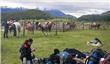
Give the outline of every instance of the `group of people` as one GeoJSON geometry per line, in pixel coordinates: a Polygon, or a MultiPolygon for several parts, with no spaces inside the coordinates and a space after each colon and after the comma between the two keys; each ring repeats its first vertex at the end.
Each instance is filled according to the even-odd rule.
{"type": "MultiPolygon", "coordinates": [[[[92,50],[90,54],[86,53],[84,53],[74,48],[67,48],[62,51],[64,52],[60,52],[60,50],[58,49],[54,49],[54,51],[48,58],[40,59],[40,61],[35,64],[109,64],[110,62],[110,53],[108,53],[100,48],[96,48],[92,50]]],[[[19,53],[20,51],[20,58],[22,62],[22,64],[34,64],[33,61],[33,59],[36,57],[34,56],[33,56],[32,52],[36,51],[34,50],[36,49],[32,49],[31,46],[33,42],[33,40],[34,39],[30,38],[26,40],[25,41],[20,48],[19,53]]]]}
{"type": "Polygon", "coordinates": [[[4,24],[4,38],[8,38],[8,34],[10,30],[10,34],[13,30],[13,36],[16,36],[17,34],[16,27],[17,26],[13,23],[17,21],[16,20],[11,20],[7,21],[4,21],[3,26],[4,24]]]}
{"type": "Polygon", "coordinates": [[[11,34],[12,31],[13,33],[14,38],[15,37],[20,35],[21,28],[21,24],[14,19],[11,18],[11,19],[7,21],[8,20],[4,21],[2,25],[4,26],[4,38],[8,38],[9,30],[11,34]]]}

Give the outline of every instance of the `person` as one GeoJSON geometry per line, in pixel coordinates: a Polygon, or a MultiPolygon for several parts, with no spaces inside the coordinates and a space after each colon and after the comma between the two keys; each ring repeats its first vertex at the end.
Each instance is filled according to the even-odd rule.
{"type": "Polygon", "coordinates": [[[8,38],[8,33],[9,25],[6,20],[4,23],[4,38],[8,38]]]}
{"type": "Polygon", "coordinates": [[[100,59],[100,64],[110,64],[110,53],[106,53],[104,57],[100,59]]]}
{"type": "Polygon", "coordinates": [[[95,38],[89,42],[87,42],[87,45],[98,46],[102,46],[102,42],[99,40],[101,39],[95,38]]]}
{"type": "Polygon", "coordinates": [[[33,39],[31,38],[27,40],[25,40],[25,41],[21,47],[20,50],[20,55],[21,53],[20,58],[22,62],[23,63],[30,64],[34,64],[32,62],[32,58],[31,53],[36,50],[34,48],[32,51],[31,46],[33,42],[33,39]]]}
{"type": "Polygon", "coordinates": [[[84,63],[81,61],[77,59],[85,59],[86,57],[86,55],[78,50],[73,48],[66,48],[65,50],[64,48],[63,55],[64,61],[63,59],[64,63],[65,64],[75,64],[78,62],[75,61],[78,61],[79,64],[80,61],[80,63],[84,63]]]}
{"type": "Polygon", "coordinates": [[[59,57],[60,51],[58,49],[54,49],[54,53],[50,55],[49,60],[50,60],[52,64],[60,64],[60,55],[59,57]]]}
{"type": "Polygon", "coordinates": [[[17,35],[16,27],[14,23],[13,25],[13,36],[16,37],[17,35]]]}
{"type": "Polygon", "coordinates": [[[100,60],[101,59],[102,61],[101,57],[102,59],[106,53],[105,51],[100,48],[96,48],[91,51],[91,55],[88,57],[88,62],[87,60],[86,64],[99,64],[100,60]]]}

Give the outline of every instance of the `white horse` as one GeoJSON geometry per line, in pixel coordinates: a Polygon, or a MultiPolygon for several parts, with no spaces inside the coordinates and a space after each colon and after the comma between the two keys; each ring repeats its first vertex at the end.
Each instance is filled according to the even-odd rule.
{"type": "Polygon", "coordinates": [[[13,24],[15,25],[17,34],[19,37],[21,30],[21,24],[18,22],[14,22],[13,24]]]}
{"type": "Polygon", "coordinates": [[[18,36],[19,37],[21,30],[21,26],[20,22],[18,22],[15,20],[9,20],[11,21],[7,21],[7,22],[9,26],[10,34],[13,30],[14,34],[14,36],[18,36]]]}

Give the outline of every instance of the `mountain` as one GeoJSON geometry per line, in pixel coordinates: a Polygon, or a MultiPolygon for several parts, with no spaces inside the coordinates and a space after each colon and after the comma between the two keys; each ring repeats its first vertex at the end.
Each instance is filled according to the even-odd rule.
{"type": "Polygon", "coordinates": [[[15,20],[24,19],[51,19],[52,17],[52,16],[45,12],[40,10],[35,9],[31,9],[29,10],[18,12],[9,12],[1,13],[1,19],[2,21],[10,19],[11,17],[17,19],[15,20]]]}
{"type": "Polygon", "coordinates": [[[51,15],[55,17],[59,17],[64,16],[66,15],[62,12],[58,10],[47,10],[47,12],[51,15]]]}
{"type": "Polygon", "coordinates": [[[103,15],[110,15],[110,11],[108,11],[103,13],[101,14],[103,15]]]}
{"type": "Polygon", "coordinates": [[[88,15],[84,15],[78,18],[79,21],[110,21],[110,11],[106,11],[108,12],[105,12],[101,14],[96,14],[88,15]]]}
{"type": "Polygon", "coordinates": [[[46,10],[47,14],[48,13],[55,18],[65,18],[74,19],[78,19],[76,17],[71,15],[67,15],[61,11],[59,10],[53,9],[51,10],[46,10]]]}
{"type": "Polygon", "coordinates": [[[6,12],[20,12],[28,10],[25,8],[19,7],[21,8],[15,8],[5,7],[1,7],[1,12],[5,13],[6,12]]]}
{"type": "Polygon", "coordinates": [[[50,10],[46,10],[32,9],[34,10],[24,8],[20,7],[22,8],[13,8],[5,7],[1,7],[1,13],[2,17],[1,15],[3,21],[5,19],[10,19],[8,18],[13,17],[17,19],[26,19],[27,18],[34,19],[32,18],[36,19],[34,18],[41,19],[39,18],[44,19],[48,19],[51,17],[52,18],[59,18],[63,19],[61,18],[66,19],[71,19],[75,20],[78,19],[74,16],[70,15],[68,15],[59,10],[54,9],[50,10]],[[46,16],[47,16],[47,17],[46,18],[46,16]],[[49,18],[48,18],[48,17],[49,17],[49,18]]]}

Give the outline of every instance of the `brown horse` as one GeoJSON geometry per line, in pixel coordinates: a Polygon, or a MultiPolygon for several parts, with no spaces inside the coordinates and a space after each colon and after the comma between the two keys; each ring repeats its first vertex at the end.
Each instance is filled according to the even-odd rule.
{"type": "Polygon", "coordinates": [[[39,21],[38,26],[42,31],[46,31],[51,32],[52,28],[53,24],[54,25],[56,24],[54,22],[50,22],[40,23],[39,21]]]}
{"type": "Polygon", "coordinates": [[[38,26],[40,29],[44,34],[44,35],[48,35],[47,31],[48,32],[51,32],[53,24],[54,25],[56,24],[54,22],[50,22],[40,23],[39,21],[38,26]]]}
{"type": "Polygon", "coordinates": [[[26,30],[30,31],[29,32],[34,34],[34,28],[33,24],[29,21],[30,22],[25,23],[25,25],[24,25],[26,30]]]}
{"type": "Polygon", "coordinates": [[[29,31],[30,32],[34,33],[35,27],[37,31],[39,28],[42,32],[43,34],[44,32],[44,36],[45,35],[49,34],[46,32],[51,32],[52,28],[52,26],[56,23],[52,22],[47,22],[43,23],[37,22],[35,24],[30,22],[26,22],[28,23],[25,23],[25,29],[29,31]]]}

